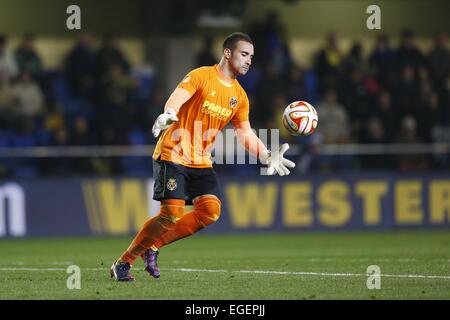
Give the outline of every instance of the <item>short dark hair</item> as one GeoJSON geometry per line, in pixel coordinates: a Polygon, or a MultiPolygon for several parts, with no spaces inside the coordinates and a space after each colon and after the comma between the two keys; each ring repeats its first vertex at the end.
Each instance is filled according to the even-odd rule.
{"type": "Polygon", "coordinates": [[[244,41],[253,44],[253,43],[249,35],[246,34],[241,32],[235,32],[231,34],[227,36],[227,37],[223,43],[223,50],[227,48],[233,51],[236,47],[238,42],[240,41],[244,41]]]}

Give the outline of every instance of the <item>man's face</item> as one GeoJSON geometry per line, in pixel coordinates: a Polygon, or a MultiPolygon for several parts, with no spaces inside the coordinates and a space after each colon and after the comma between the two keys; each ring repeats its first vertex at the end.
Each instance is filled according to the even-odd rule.
{"type": "Polygon", "coordinates": [[[248,42],[244,41],[238,41],[236,48],[227,55],[229,61],[232,68],[237,75],[245,75],[248,71],[251,65],[254,52],[254,48],[252,44],[248,42]]]}

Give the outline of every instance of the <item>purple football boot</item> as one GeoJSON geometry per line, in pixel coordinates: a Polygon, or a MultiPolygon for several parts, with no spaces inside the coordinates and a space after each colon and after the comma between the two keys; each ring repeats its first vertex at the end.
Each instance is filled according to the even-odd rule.
{"type": "Polygon", "coordinates": [[[145,269],[153,278],[158,278],[160,277],[160,273],[157,261],[159,251],[154,251],[150,249],[149,249],[144,252],[144,253],[142,257],[144,261],[145,269]]]}
{"type": "Polygon", "coordinates": [[[130,271],[131,267],[129,263],[127,262],[123,262],[115,261],[111,267],[110,270],[111,279],[112,277],[118,281],[133,281],[135,280],[133,276],[131,275],[130,271]]]}

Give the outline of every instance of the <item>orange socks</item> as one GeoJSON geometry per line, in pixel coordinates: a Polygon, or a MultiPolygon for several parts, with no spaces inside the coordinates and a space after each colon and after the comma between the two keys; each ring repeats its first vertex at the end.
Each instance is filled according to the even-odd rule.
{"type": "Polygon", "coordinates": [[[198,197],[194,202],[194,210],[188,213],[183,216],[185,204],[184,200],[174,199],[162,201],[160,214],[148,220],[143,226],[129,247],[121,256],[119,260],[134,264],[135,260],[145,252],[149,248],[156,250],[168,244],[191,235],[208,225],[214,223],[219,218],[221,209],[221,202],[217,197],[210,195],[206,195],[198,197]]]}
{"type": "Polygon", "coordinates": [[[221,205],[220,200],[216,197],[210,195],[200,196],[200,197],[194,201],[194,210],[184,215],[170,230],[163,234],[161,236],[152,246],[157,249],[161,248],[163,246],[191,235],[208,225],[214,223],[220,216],[221,205]]]}
{"type": "Polygon", "coordinates": [[[165,245],[193,234],[204,227],[203,223],[197,218],[195,214],[195,210],[188,213],[182,217],[172,229],[165,233],[152,245],[152,249],[158,249],[165,245]]]}
{"type": "Polygon", "coordinates": [[[128,248],[118,260],[128,262],[132,265],[136,259],[141,255],[155,242],[165,233],[173,227],[178,220],[182,217],[184,213],[185,201],[178,199],[172,199],[168,200],[163,200],[161,204],[160,214],[147,220],[128,248]]]}

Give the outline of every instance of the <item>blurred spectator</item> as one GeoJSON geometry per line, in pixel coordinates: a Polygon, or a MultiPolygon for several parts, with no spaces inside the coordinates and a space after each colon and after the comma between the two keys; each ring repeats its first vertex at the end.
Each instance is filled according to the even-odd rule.
{"type": "Polygon", "coordinates": [[[40,57],[36,51],[34,45],[34,40],[35,38],[33,34],[27,33],[24,37],[20,46],[16,51],[15,55],[16,61],[21,72],[25,71],[29,73],[35,79],[39,80],[43,70],[42,62],[40,57]]]}
{"type": "Polygon", "coordinates": [[[324,100],[317,104],[317,111],[319,115],[319,119],[320,123],[318,127],[318,130],[321,134],[323,138],[323,143],[327,144],[342,143],[348,143],[350,140],[350,125],[348,115],[345,108],[337,102],[337,93],[333,88],[326,91],[324,100]]]}
{"type": "Polygon", "coordinates": [[[440,108],[439,97],[436,92],[430,92],[427,97],[421,105],[421,109],[419,115],[420,122],[418,122],[418,127],[421,137],[427,142],[433,142],[432,135],[433,130],[440,123],[440,119],[441,115],[440,108]]]}
{"type": "Polygon", "coordinates": [[[286,89],[287,101],[292,102],[300,100],[304,100],[307,95],[307,90],[305,86],[304,71],[300,66],[294,65],[289,71],[286,85],[286,89]]]}
{"type": "Polygon", "coordinates": [[[111,70],[113,66],[120,66],[124,73],[128,74],[130,67],[130,65],[118,45],[116,37],[111,33],[107,33],[104,37],[102,46],[97,54],[96,61],[97,68],[98,74],[99,79],[100,79],[111,70]]]}
{"type": "Polygon", "coordinates": [[[51,140],[50,141],[51,145],[56,146],[68,146],[69,144],[69,133],[65,125],[63,125],[58,128],[52,132],[51,140]]]}
{"type": "Polygon", "coordinates": [[[264,65],[264,69],[261,81],[258,85],[256,91],[257,93],[255,103],[257,106],[258,111],[251,114],[252,120],[252,126],[254,122],[254,127],[257,128],[265,127],[266,121],[273,118],[274,116],[273,102],[276,95],[278,93],[282,90],[282,84],[277,76],[274,64],[270,62],[264,65]]]}
{"type": "Polygon", "coordinates": [[[418,70],[418,84],[419,88],[420,102],[422,102],[426,100],[428,96],[432,93],[433,89],[433,83],[430,77],[430,75],[427,67],[423,66],[420,66],[418,70]]]}
{"type": "Polygon", "coordinates": [[[386,143],[387,141],[386,131],[381,120],[377,117],[371,117],[368,121],[368,123],[365,132],[364,139],[361,140],[362,143],[386,143]]]}
{"type": "Polygon", "coordinates": [[[293,59],[291,55],[289,46],[284,33],[280,33],[278,34],[273,34],[270,40],[270,49],[272,61],[274,62],[276,72],[278,76],[283,77],[287,74],[292,67],[294,63],[293,64],[293,59]]]}
{"type": "MultiPolygon", "coordinates": [[[[74,165],[77,161],[77,158],[65,157],[52,157],[41,163],[41,167],[44,172],[48,175],[55,176],[67,176],[75,173],[73,169],[74,169],[74,165]]],[[[65,124],[63,124],[51,132],[50,143],[51,146],[60,147],[64,147],[69,146],[69,132],[65,124]]]]}
{"type": "Polygon", "coordinates": [[[379,119],[383,125],[383,130],[384,128],[385,134],[386,142],[390,143],[393,142],[395,132],[398,126],[399,121],[398,117],[398,113],[393,109],[392,104],[392,99],[390,94],[388,91],[384,91],[379,94],[374,108],[371,113],[371,114],[379,119]]]}
{"type": "Polygon", "coordinates": [[[255,56],[254,63],[258,65],[265,65],[269,63],[273,64],[276,75],[282,77],[286,75],[293,64],[293,60],[290,51],[286,37],[286,30],[280,20],[278,13],[274,11],[269,11],[266,16],[264,22],[256,24],[250,28],[251,30],[250,34],[254,42],[258,44],[258,54],[255,56]]]}
{"type": "Polygon", "coordinates": [[[346,109],[351,119],[351,124],[352,130],[356,137],[359,139],[366,120],[370,112],[372,100],[372,96],[369,92],[366,79],[364,79],[364,75],[360,69],[349,70],[349,76],[345,78],[345,85],[343,88],[343,100],[347,109],[346,109]]]}
{"type": "MultiPolygon", "coordinates": [[[[377,117],[371,117],[369,120],[366,128],[364,137],[361,142],[369,144],[383,144],[388,142],[388,137],[382,121],[377,117]]],[[[364,155],[360,157],[363,168],[368,169],[374,169],[378,170],[385,169],[393,169],[391,158],[390,154],[384,155],[375,154],[371,155],[364,155]]]]}
{"type": "Polygon", "coordinates": [[[339,82],[342,76],[342,55],[337,42],[337,38],[335,33],[329,33],[327,37],[327,43],[325,47],[316,55],[315,62],[315,69],[319,77],[319,91],[323,94],[326,89],[331,88],[339,88],[339,82]]]}
{"type": "Polygon", "coordinates": [[[69,144],[77,146],[86,146],[95,145],[95,140],[91,133],[89,123],[85,117],[80,115],[75,118],[72,126],[70,129],[70,135],[69,144]]]}
{"type": "MultiPolygon", "coordinates": [[[[394,143],[406,144],[419,143],[423,142],[418,133],[417,122],[415,118],[409,115],[402,118],[401,125],[401,130],[394,143]]],[[[428,160],[426,156],[422,154],[398,154],[397,157],[398,166],[399,170],[404,171],[411,171],[424,170],[428,168],[429,166],[428,160]]]]}
{"type": "Polygon", "coordinates": [[[14,93],[18,100],[17,105],[14,112],[18,115],[35,116],[43,112],[44,98],[41,90],[37,82],[33,80],[30,74],[26,71],[22,71],[17,82],[13,86],[14,93]]]}
{"type": "Polygon", "coordinates": [[[93,98],[95,90],[96,55],[93,44],[93,36],[89,33],[84,33],[77,44],[68,55],[66,59],[66,73],[71,93],[73,96],[87,98],[93,98]]]}
{"type": "Polygon", "coordinates": [[[440,89],[442,88],[446,80],[450,74],[450,51],[447,46],[448,37],[446,33],[440,33],[435,36],[434,42],[434,46],[428,57],[429,64],[433,80],[436,87],[440,89]]]}
{"type": "Polygon", "coordinates": [[[14,108],[17,101],[17,98],[12,87],[9,82],[4,81],[0,81],[0,121],[2,125],[6,125],[12,121],[11,116],[14,112],[14,108]]]}
{"type": "Polygon", "coordinates": [[[399,47],[396,53],[396,61],[399,70],[403,70],[406,65],[411,66],[415,70],[421,66],[425,64],[424,56],[417,47],[415,43],[414,34],[411,30],[403,30],[401,36],[401,42],[399,47]]]}
{"type": "Polygon", "coordinates": [[[10,82],[13,78],[17,76],[18,72],[18,68],[16,62],[14,58],[10,53],[6,51],[7,39],[6,35],[0,35],[0,82],[10,82]]]}
{"type": "Polygon", "coordinates": [[[397,86],[396,92],[396,103],[398,106],[398,110],[395,111],[404,113],[417,115],[418,110],[420,101],[420,95],[419,84],[416,79],[415,73],[415,69],[409,65],[405,65],[401,71],[401,78],[397,86]]]}
{"type": "Polygon", "coordinates": [[[320,155],[320,147],[322,143],[322,137],[319,131],[303,139],[302,138],[304,148],[301,153],[300,158],[296,165],[296,171],[302,174],[307,174],[324,172],[328,170],[326,166],[327,162],[327,158],[320,155]]]}
{"type": "Polygon", "coordinates": [[[98,123],[101,128],[108,128],[107,132],[116,132],[117,137],[107,143],[118,144],[126,143],[127,138],[126,136],[132,126],[132,123],[135,119],[137,110],[130,100],[131,94],[136,87],[136,83],[131,77],[124,73],[124,71],[120,65],[112,65],[107,74],[101,79],[102,81],[100,85],[100,100],[101,104],[99,107],[97,116],[98,118],[98,123]]]}
{"type": "Polygon", "coordinates": [[[206,66],[211,66],[219,62],[215,56],[214,57],[213,51],[213,47],[212,49],[213,43],[212,38],[208,36],[207,36],[203,38],[203,46],[200,52],[197,54],[196,59],[196,65],[197,67],[206,66]]]}
{"type": "Polygon", "coordinates": [[[365,60],[363,57],[362,52],[362,48],[361,43],[357,42],[355,42],[350,51],[348,56],[345,58],[344,65],[345,71],[348,72],[355,70],[364,71],[366,68],[365,64],[366,64],[365,60]]]}
{"type": "MultiPolygon", "coordinates": [[[[95,139],[91,133],[88,120],[83,116],[77,116],[74,120],[73,124],[70,128],[69,140],[69,144],[75,146],[92,146],[96,144],[95,139]]],[[[94,159],[84,157],[76,160],[73,164],[73,168],[77,173],[82,174],[88,174],[92,173],[94,169],[93,163],[94,159]]]]}
{"type": "Polygon", "coordinates": [[[374,69],[374,73],[379,83],[383,83],[386,88],[393,89],[395,79],[394,74],[396,67],[395,56],[395,52],[391,47],[387,35],[383,34],[378,36],[376,40],[375,47],[371,54],[370,53],[369,62],[370,66],[374,69]]]}

